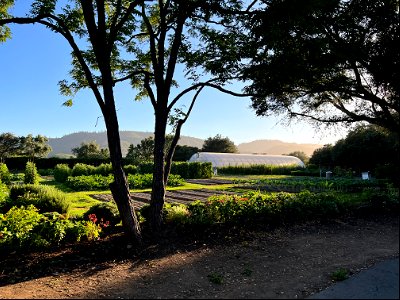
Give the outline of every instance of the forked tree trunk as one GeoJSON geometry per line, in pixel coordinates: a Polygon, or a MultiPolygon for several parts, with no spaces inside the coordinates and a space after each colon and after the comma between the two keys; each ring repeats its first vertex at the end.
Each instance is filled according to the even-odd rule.
{"type": "Polygon", "coordinates": [[[119,211],[124,229],[129,239],[138,244],[141,244],[142,240],[140,226],[130,196],[129,186],[123,169],[119,130],[116,114],[106,118],[107,135],[111,161],[113,169],[114,180],[110,185],[110,189],[119,211]]]}

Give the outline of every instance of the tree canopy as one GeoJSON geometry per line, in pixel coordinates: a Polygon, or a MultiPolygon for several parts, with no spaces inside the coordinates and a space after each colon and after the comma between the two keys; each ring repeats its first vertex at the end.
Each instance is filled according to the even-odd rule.
{"type": "Polygon", "coordinates": [[[238,151],[237,147],[236,146],[233,141],[232,141],[227,137],[223,137],[219,134],[218,134],[214,137],[210,137],[205,140],[201,151],[204,152],[210,152],[231,153],[237,153],[238,151]]]}
{"type": "Polygon", "coordinates": [[[7,132],[8,133],[4,133],[0,134],[0,162],[1,162],[7,157],[17,154],[20,148],[20,138],[11,133],[7,132]]]}
{"type": "Polygon", "coordinates": [[[248,19],[247,26],[251,32],[251,41],[248,46],[249,65],[244,70],[244,77],[252,82],[246,88],[247,92],[257,95],[252,98],[252,106],[258,115],[269,115],[275,113],[286,113],[290,117],[305,117],[312,121],[328,124],[337,123],[347,124],[363,121],[383,127],[395,132],[400,133],[399,113],[400,109],[400,53],[397,48],[400,42],[399,2],[395,0],[353,0],[349,1],[331,0],[326,1],[312,0],[265,0],[266,9],[248,19]]]}
{"type": "Polygon", "coordinates": [[[48,145],[48,138],[44,136],[40,135],[34,136],[31,134],[25,137],[25,136],[18,137],[11,133],[4,133],[0,135],[0,161],[7,157],[20,155],[21,156],[26,156],[32,159],[41,157],[45,157],[52,149],[50,145],[48,145]]]}
{"type": "Polygon", "coordinates": [[[286,155],[291,156],[293,156],[299,158],[304,164],[308,164],[310,158],[309,158],[305,152],[301,151],[296,151],[292,152],[286,155]]]}
{"type": "Polygon", "coordinates": [[[109,158],[109,150],[106,148],[101,148],[99,144],[95,141],[85,143],[84,141],[79,147],[72,148],[71,150],[72,152],[77,158],[82,159],[104,159],[109,158]]]}
{"type": "Polygon", "coordinates": [[[348,133],[346,138],[338,140],[334,145],[326,145],[322,148],[315,150],[308,163],[325,167],[332,170],[336,167],[353,170],[359,172],[366,171],[370,171],[374,174],[390,176],[399,176],[394,173],[398,173],[399,159],[399,142],[395,134],[381,127],[373,125],[366,126],[360,125],[348,133]],[[385,168],[388,169],[384,172],[385,168]]]}

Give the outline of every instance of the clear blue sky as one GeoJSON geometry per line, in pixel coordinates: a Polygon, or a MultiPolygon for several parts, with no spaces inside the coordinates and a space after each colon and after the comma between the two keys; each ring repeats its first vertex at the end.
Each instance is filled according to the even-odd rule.
{"type": "MultiPolygon", "coordinates": [[[[0,133],[11,132],[19,136],[42,134],[48,137],[60,137],[66,134],[81,131],[104,131],[105,127],[100,110],[90,90],[82,91],[77,94],[72,107],[65,107],[61,104],[68,99],[59,94],[57,82],[63,79],[69,79],[68,74],[70,67],[70,48],[66,41],[60,36],[41,25],[12,25],[12,39],[0,45],[0,133]]],[[[256,117],[254,111],[249,108],[250,99],[233,97],[211,89],[202,92],[199,97],[191,115],[182,130],[182,134],[203,139],[220,134],[228,137],[236,144],[261,139],[276,139],[288,142],[325,144],[332,143],[345,136],[345,132],[336,136],[331,132],[315,132],[313,128],[305,123],[296,123],[288,127],[278,124],[279,118],[265,117],[256,117]]],[[[129,130],[154,132],[154,116],[151,104],[146,100],[137,103],[133,100],[135,93],[126,83],[116,87],[116,95],[120,130],[129,130]]],[[[15,15],[24,15],[18,7],[14,11],[15,15]]],[[[24,1],[17,1],[17,5],[24,5],[24,1]]],[[[176,78],[179,82],[179,73],[176,78]]]]}

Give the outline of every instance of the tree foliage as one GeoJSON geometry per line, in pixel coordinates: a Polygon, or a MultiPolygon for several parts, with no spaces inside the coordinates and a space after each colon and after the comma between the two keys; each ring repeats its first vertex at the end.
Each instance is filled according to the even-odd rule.
{"type": "Polygon", "coordinates": [[[399,142],[395,134],[390,132],[386,129],[373,125],[366,126],[362,124],[349,132],[346,138],[338,140],[334,145],[326,145],[322,148],[315,150],[309,161],[312,164],[326,167],[332,170],[335,167],[340,167],[346,169],[350,169],[358,172],[369,171],[376,173],[377,168],[381,168],[386,166],[390,166],[398,169],[399,163],[399,142]]]}
{"type": "Polygon", "coordinates": [[[310,158],[309,158],[307,154],[302,151],[296,151],[292,152],[286,155],[291,156],[293,156],[298,158],[305,164],[307,164],[308,163],[310,158]]]}
{"type": "Polygon", "coordinates": [[[30,134],[29,135],[25,137],[21,137],[20,154],[24,156],[26,156],[32,159],[47,156],[48,153],[52,151],[52,149],[50,145],[48,145],[48,138],[44,136],[40,135],[34,136],[30,134]]]}
{"type": "Polygon", "coordinates": [[[4,133],[0,135],[0,161],[7,157],[20,155],[22,156],[26,156],[33,160],[35,158],[46,157],[47,155],[52,149],[50,145],[48,145],[48,138],[44,136],[40,135],[34,136],[31,134],[25,137],[25,136],[18,137],[11,133],[4,133]]]}
{"type": "Polygon", "coordinates": [[[251,41],[248,46],[249,65],[244,70],[244,77],[252,82],[246,89],[249,93],[256,94],[252,100],[252,106],[258,115],[269,115],[275,113],[286,113],[290,117],[305,117],[320,124],[340,123],[345,124],[362,121],[381,126],[395,132],[400,133],[399,113],[400,109],[400,53],[397,46],[400,41],[399,2],[395,0],[353,0],[349,1],[331,0],[326,1],[312,0],[272,0],[263,2],[267,5],[265,10],[252,16],[247,25],[251,33],[251,41]]]}
{"type": "Polygon", "coordinates": [[[192,156],[194,154],[200,151],[200,149],[196,147],[192,146],[182,145],[177,145],[175,151],[173,158],[173,161],[188,161],[192,156]]]}
{"type": "Polygon", "coordinates": [[[11,133],[7,132],[9,133],[4,133],[0,134],[0,161],[2,161],[7,157],[17,154],[20,148],[20,138],[11,133]]]}
{"type": "Polygon", "coordinates": [[[128,149],[128,151],[126,157],[130,162],[136,165],[140,164],[140,163],[153,161],[154,157],[154,137],[149,137],[140,141],[140,143],[136,145],[131,144],[128,149]]]}
{"type": "Polygon", "coordinates": [[[203,152],[210,152],[231,153],[237,153],[238,151],[237,147],[236,146],[233,141],[232,141],[227,137],[223,137],[219,134],[218,134],[214,137],[210,137],[205,140],[202,149],[203,152]]]}
{"type": "Polygon", "coordinates": [[[109,150],[106,148],[101,148],[99,144],[98,145],[96,141],[92,141],[87,143],[83,142],[79,147],[72,148],[71,150],[72,152],[77,158],[82,159],[105,159],[109,158],[109,150]]]}

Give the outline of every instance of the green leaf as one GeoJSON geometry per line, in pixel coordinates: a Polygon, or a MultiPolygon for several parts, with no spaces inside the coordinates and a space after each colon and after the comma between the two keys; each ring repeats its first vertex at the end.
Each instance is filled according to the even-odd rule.
{"type": "Polygon", "coordinates": [[[61,105],[68,107],[72,107],[73,103],[73,101],[74,100],[70,99],[66,101],[61,105]]]}

